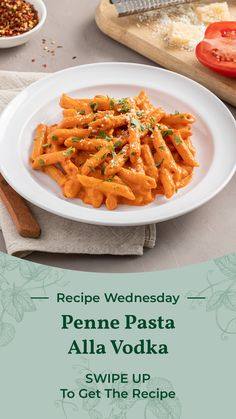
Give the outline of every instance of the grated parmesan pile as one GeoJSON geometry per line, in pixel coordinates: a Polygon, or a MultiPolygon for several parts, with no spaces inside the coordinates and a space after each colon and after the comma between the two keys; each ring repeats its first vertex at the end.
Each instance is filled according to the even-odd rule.
{"type": "MultiPolygon", "coordinates": [[[[193,4],[179,5],[161,9],[140,14],[134,17],[136,26],[139,27],[145,26],[149,28],[151,32],[151,36],[155,39],[162,39],[169,47],[178,47],[184,49],[191,50],[203,39],[205,30],[207,24],[204,20],[199,18],[199,13],[196,12],[198,8],[202,9],[202,6],[209,6],[205,3],[191,3],[193,4]]],[[[221,15],[215,14],[215,21],[222,20],[222,16],[223,13],[224,17],[223,20],[229,20],[230,14],[229,16],[228,6],[226,2],[223,3],[211,3],[210,7],[217,9],[219,8],[219,4],[223,6],[223,11],[221,15]]]]}

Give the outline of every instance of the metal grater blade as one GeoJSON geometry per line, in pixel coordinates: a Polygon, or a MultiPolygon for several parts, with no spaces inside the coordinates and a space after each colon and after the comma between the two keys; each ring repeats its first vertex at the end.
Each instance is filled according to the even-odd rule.
{"type": "Polygon", "coordinates": [[[140,13],[157,9],[170,6],[191,3],[197,0],[110,0],[110,2],[114,4],[117,10],[119,16],[125,16],[133,14],[140,13]]]}

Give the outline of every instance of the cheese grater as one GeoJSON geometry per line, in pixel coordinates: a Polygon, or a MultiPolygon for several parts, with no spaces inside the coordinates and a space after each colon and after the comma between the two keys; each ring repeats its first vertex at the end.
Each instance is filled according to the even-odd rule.
{"type": "Polygon", "coordinates": [[[110,0],[110,3],[114,4],[114,6],[115,6],[119,16],[125,16],[144,12],[159,9],[165,7],[179,5],[183,4],[192,3],[198,0],[110,0]]]}

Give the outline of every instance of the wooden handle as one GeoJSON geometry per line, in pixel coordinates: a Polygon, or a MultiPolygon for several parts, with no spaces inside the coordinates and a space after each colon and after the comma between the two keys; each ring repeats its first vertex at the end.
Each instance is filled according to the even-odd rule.
{"type": "Polygon", "coordinates": [[[32,213],[30,209],[25,201],[18,193],[14,191],[11,187],[6,181],[0,173],[0,196],[10,215],[14,223],[19,234],[24,237],[29,238],[37,238],[41,235],[41,230],[39,225],[32,213]]]}

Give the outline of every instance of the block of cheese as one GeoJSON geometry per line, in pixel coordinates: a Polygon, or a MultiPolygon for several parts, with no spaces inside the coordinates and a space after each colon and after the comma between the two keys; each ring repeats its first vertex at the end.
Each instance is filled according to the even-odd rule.
{"type": "Polygon", "coordinates": [[[229,5],[225,2],[222,3],[218,2],[217,3],[213,3],[208,5],[202,6],[197,6],[195,10],[197,16],[200,22],[204,24],[209,24],[218,21],[230,20],[230,14],[228,6],[229,5]]]}
{"type": "Polygon", "coordinates": [[[173,22],[169,25],[168,29],[166,39],[169,45],[175,47],[191,48],[193,47],[203,38],[204,30],[202,26],[195,25],[187,23],[177,22],[173,22]]]}

